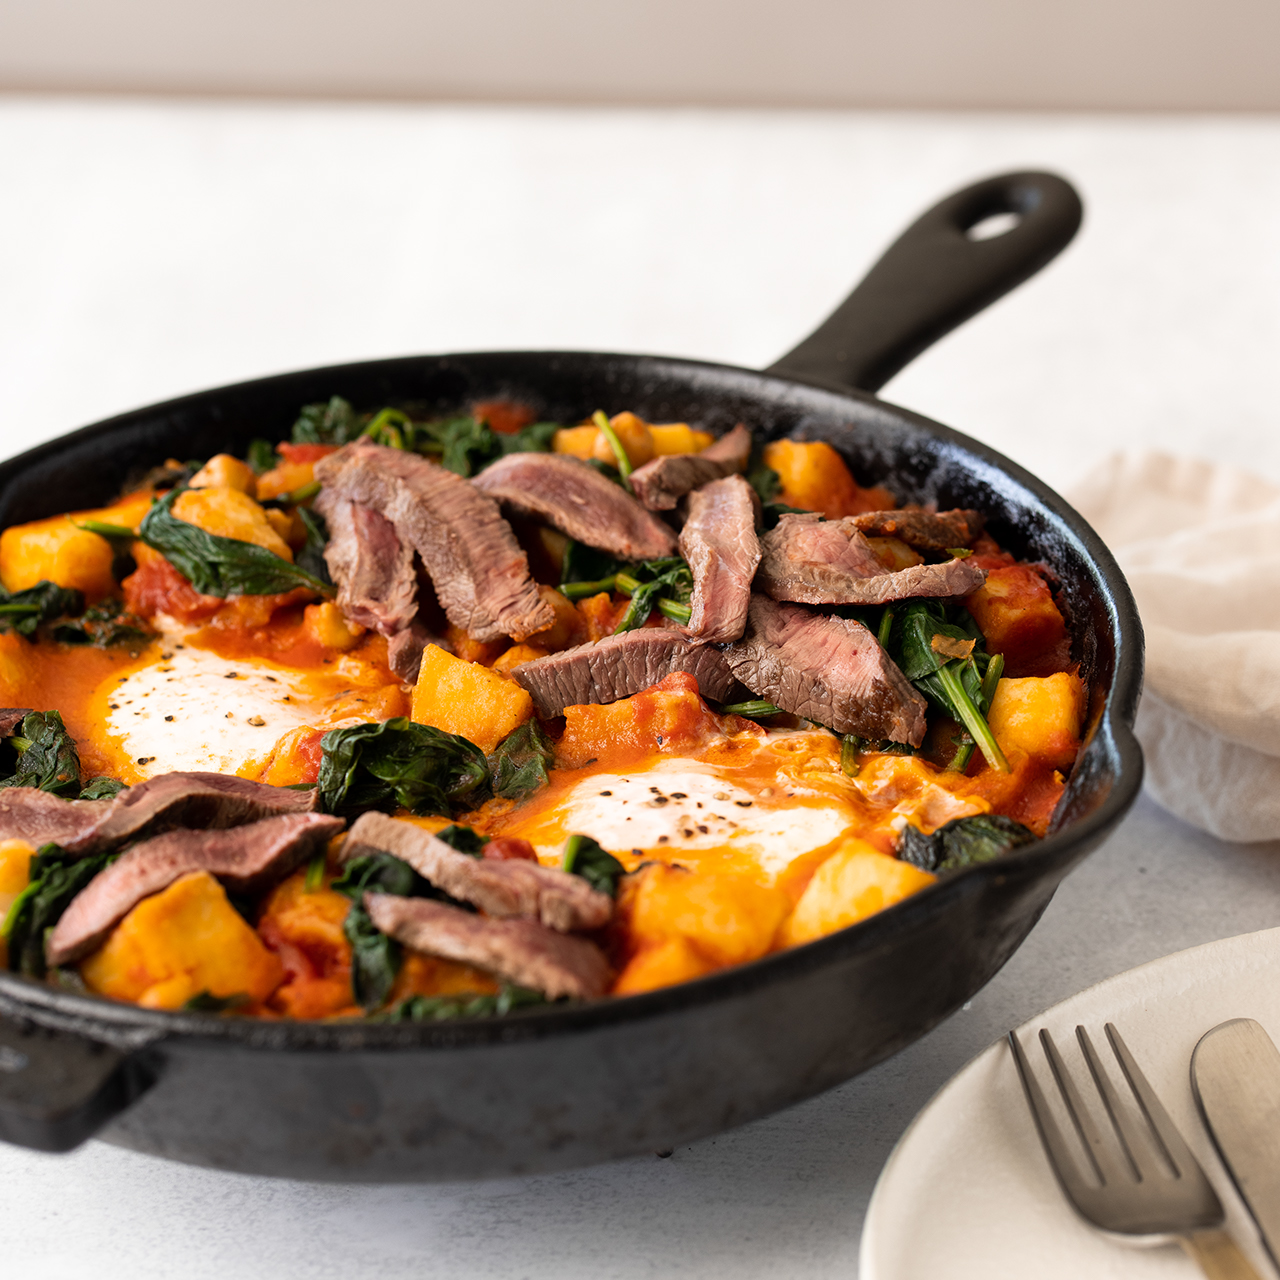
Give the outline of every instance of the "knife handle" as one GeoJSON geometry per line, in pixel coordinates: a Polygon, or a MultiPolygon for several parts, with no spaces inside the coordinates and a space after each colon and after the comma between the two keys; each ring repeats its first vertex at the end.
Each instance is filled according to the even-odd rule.
{"type": "Polygon", "coordinates": [[[1179,1241],[1187,1254],[1211,1280],[1261,1280],[1259,1274],[1228,1234],[1222,1230],[1206,1230],[1179,1237],[1179,1241]]]}

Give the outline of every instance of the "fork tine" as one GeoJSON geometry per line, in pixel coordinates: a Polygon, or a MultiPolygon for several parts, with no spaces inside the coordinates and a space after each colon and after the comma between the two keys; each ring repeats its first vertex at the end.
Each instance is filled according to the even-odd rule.
{"type": "Polygon", "coordinates": [[[1121,1148],[1126,1155],[1134,1176],[1140,1182],[1156,1172],[1149,1159],[1145,1158],[1149,1146],[1124,1107],[1114,1084],[1084,1027],[1077,1026],[1076,1033],[1090,1071],[1104,1104],[1121,1148]]]}
{"type": "Polygon", "coordinates": [[[1115,1025],[1109,1022],[1105,1026],[1105,1031],[1129,1084],[1153,1130],[1163,1147],[1165,1155],[1176,1176],[1204,1181],[1203,1171],[1174,1124],[1127,1047],[1115,1025]]]}
{"type": "Polygon", "coordinates": [[[1116,1185],[1137,1180],[1137,1173],[1130,1160],[1117,1160],[1113,1147],[1102,1136],[1089,1110],[1085,1107],[1075,1084],[1047,1030],[1041,1029],[1040,1036],[1045,1053],[1076,1129],[1089,1154],[1103,1186],[1116,1185]]]}
{"type": "MultiPolygon", "coordinates": [[[[1078,1192],[1084,1189],[1083,1180],[1078,1179],[1077,1164],[1034,1076],[1015,1033],[1010,1030],[1008,1038],[1023,1087],[1043,1143],[1050,1157],[1050,1164],[1068,1198],[1074,1202],[1078,1192]]],[[[1095,1163],[1094,1173],[1102,1180],[1095,1163]]]]}

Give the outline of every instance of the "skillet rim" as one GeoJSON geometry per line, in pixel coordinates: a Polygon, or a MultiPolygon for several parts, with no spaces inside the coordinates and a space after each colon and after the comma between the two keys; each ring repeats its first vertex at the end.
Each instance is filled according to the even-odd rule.
{"type": "MultiPolygon", "coordinates": [[[[462,1018],[423,1023],[249,1019],[215,1014],[159,1011],[60,989],[8,971],[0,971],[0,1011],[104,1041],[138,1047],[173,1040],[201,1040],[266,1051],[381,1051],[468,1048],[601,1030],[618,1023],[658,1018],[727,999],[858,954],[893,946],[896,937],[969,898],[1012,881],[1059,880],[1115,826],[1135,800],[1143,779],[1142,751],[1131,730],[1143,681],[1143,631],[1134,600],[1115,558],[1080,514],[1038,477],[981,441],[869,392],[824,379],[778,374],[725,363],[659,355],[597,351],[494,350],[391,357],[290,371],[201,390],[139,408],[78,428],[0,462],[0,491],[24,471],[74,445],[150,419],[204,406],[220,397],[328,377],[334,382],[376,370],[447,369],[451,362],[584,360],[625,364],[636,373],[701,374],[752,381],[773,389],[773,398],[799,403],[815,395],[837,402],[853,401],[894,423],[950,445],[1027,493],[1074,548],[1105,599],[1115,646],[1115,666],[1098,719],[1084,749],[1104,751],[1115,769],[1110,793],[1096,809],[1046,837],[991,862],[954,873],[878,914],[814,941],[670,987],[570,1006],[518,1010],[499,1018],[462,1018]]],[[[990,478],[974,476],[989,488],[990,478]]]]}

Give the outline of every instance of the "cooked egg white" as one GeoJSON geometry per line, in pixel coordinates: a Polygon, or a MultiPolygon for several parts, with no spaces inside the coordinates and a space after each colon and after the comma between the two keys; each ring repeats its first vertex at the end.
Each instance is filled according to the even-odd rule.
{"type": "Polygon", "coordinates": [[[237,773],[266,757],[282,734],[314,720],[316,701],[302,690],[303,676],[266,661],[224,658],[211,651],[175,644],[146,655],[141,665],[125,676],[115,678],[99,694],[107,699],[104,727],[140,779],[175,770],[195,770],[237,773]]]}

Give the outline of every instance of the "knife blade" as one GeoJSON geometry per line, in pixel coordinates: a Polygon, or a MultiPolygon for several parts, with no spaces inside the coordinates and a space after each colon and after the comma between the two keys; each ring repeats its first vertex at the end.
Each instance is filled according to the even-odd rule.
{"type": "Polygon", "coordinates": [[[1192,1087],[1209,1133],[1240,1194],[1251,1211],[1273,1262],[1280,1266],[1280,1051],[1259,1023],[1251,1019],[1236,1019],[1222,1023],[1204,1035],[1194,1049],[1191,1064],[1192,1087]]]}

